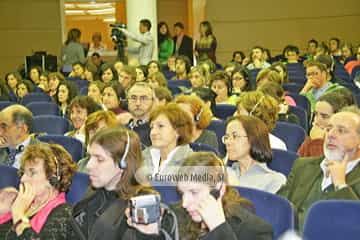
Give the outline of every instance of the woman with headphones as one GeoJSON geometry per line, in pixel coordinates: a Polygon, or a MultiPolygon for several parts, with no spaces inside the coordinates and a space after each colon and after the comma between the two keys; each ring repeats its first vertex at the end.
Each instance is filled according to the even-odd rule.
{"type": "Polygon", "coordinates": [[[65,194],[69,189],[71,181],[76,169],[76,165],[73,161],[70,154],[62,147],[56,144],[39,143],[34,145],[30,145],[26,147],[22,156],[19,172],[21,177],[19,191],[13,188],[6,188],[0,191],[0,239],[8,240],[9,239],[39,239],[62,240],[68,239],[68,229],[69,227],[72,207],[66,203],[65,194]]]}
{"type": "Polygon", "coordinates": [[[175,101],[181,109],[182,108],[193,120],[193,125],[192,138],[191,142],[199,143],[202,144],[206,144],[212,147],[218,152],[218,144],[216,134],[212,131],[206,129],[209,125],[212,119],[212,113],[210,109],[198,96],[194,95],[181,95],[176,97],[175,101]]]}
{"type": "Polygon", "coordinates": [[[151,190],[139,184],[139,181],[135,174],[142,163],[140,139],[135,132],[122,128],[107,128],[98,131],[90,140],[88,149],[88,153],[90,157],[86,167],[90,178],[91,185],[94,190],[89,191],[86,198],[75,205],[73,212],[72,230],[71,239],[80,239],[93,240],[97,239],[116,240],[124,239],[128,237],[131,239],[162,239],[162,234],[159,233],[159,226],[155,223],[144,225],[138,224],[129,226],[127,223],[127,216],[125,213],[128,203],[131,198],[143,193],[151,193],[151,190]]]}

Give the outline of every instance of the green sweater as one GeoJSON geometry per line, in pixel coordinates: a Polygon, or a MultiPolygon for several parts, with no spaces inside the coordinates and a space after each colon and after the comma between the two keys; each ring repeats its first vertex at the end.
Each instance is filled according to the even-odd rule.
{"type": "Polygon", "coordinates": [[[301,94],[305,96],[306,96],[310,103],[311,107],[311,112],[314,112],[315,108],[315,104],[316,104],[318,98],[323,95],[327,93],[333,92],[334,91],[338,89],[344,88],[344,87],[336,83],[328,82],[328,88],[324,91],[323,91],[321,95],[316,98],[315,95],[315,90],[313,89],[309,90],[307,93],[301,94]]]}
{"type": "Polygon", "coordinates": [[[167,59],[171,56],[174,50],[174,44],[173,39],[169,38],[167,38],[160,44],[159,49],[159,60],[160,64],[165,64],[167,63],[167,59]]]}

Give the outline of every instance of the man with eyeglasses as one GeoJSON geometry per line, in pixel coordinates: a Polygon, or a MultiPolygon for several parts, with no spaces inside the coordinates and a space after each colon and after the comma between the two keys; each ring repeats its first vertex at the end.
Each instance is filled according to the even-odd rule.
{"type": "Polygon", "coordinates": [[[21,105],[14,104],[3,109],[0,113],[0,164],[1,164],[18,168],[20,167],[20,159],[25,147],[30,144],[34,144],[40,142],[30,134],[33,123],[33,118],[32,114],[28,109],[21,105]]]}
{"type": "Polygon", "coordinates": [[[153,106],[154,100],[154,91],[148,83],[142,82],[137,82],[129,88],[127,94],[128,105],[128,109],[132,117],[129,121],[126,126],[130,129],[135,131],[139,136],[142,143],[144,147],[151,145],[150,134],[149,116],[153,106]]]}
{"type": "Polygon", "coordinates": [[[343,87],[343,86],[330,82],[328,78],[328,74],[326,65],[317,61],[311,61],[306,64],[306,74],[307,80],[305,85],[299,94],[306,96],[310,103],[311,107],[311,112],[315,111],[315,105],[320,96],[338,89],[343,87]]]}
{"type": "Polygon", "coordinates": [[[343,110],[331,116],[328,126],[326,128],[325,138],[323,146],[324,150],[324,157],[316,158],[300,158],[295,161],[287,182],[277,193],[286,198],[294,204],[295,210],[298,214],[299,218],[300,229],[302,229],[307,212],[311,205],[315,202],[321,200],[335,199],[360,200],[360,110],[354,106],[343,110]]]}

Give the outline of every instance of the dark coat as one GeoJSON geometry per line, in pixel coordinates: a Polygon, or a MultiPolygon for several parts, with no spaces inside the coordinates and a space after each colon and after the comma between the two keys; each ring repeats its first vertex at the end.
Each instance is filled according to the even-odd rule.
{"type": "MultiPolygon", "coordinates": [[[[238,240],[242,239],[261,240],[265,240],[272,239],[273,234],[271,225],[265,222],[261,219],[246,209],[240,206],[236,206],[232,211],[232,216],[226,218],[226,222],[220,225],[212,231],[203,236],[198,238],[202,240],[238,240]]],[[[189,215],[184,208],[183,209],[179,203],[171,207],[177,216],[180,230],[180,239],[195,239],[191,236],[184,236],[184,232],[188,232],[181,228],[187,225],[192,221],[189,215]]],[[[169,226],[165,224],[164,228],[169,230],[169,226]]]]}
{"type": "MultiPolygon", "coordinates": [[[[188,57],[192,65],[193,61],[193,39],[190,37],[186,35],[184,35],[180,46],[177,53],[179,55],[184,55],[188,57]]],[[[176,54],[176,46],[177,38],[176,36],[173,38],[174,42],[174,54],[176,54]]]]}

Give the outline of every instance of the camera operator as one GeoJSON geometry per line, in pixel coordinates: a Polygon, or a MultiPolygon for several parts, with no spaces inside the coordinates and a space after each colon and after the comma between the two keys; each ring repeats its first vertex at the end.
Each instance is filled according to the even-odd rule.
{"type": "Polygon", "coordinates": [[[140,43],[140,47],[137,49],[127,49],[131,51],[137,52],[139,53],[138,57],[139,59],[140,65],[147,65],[148,63],[152,58],[154,47],[154,41],[152,36],[150,32],[151,27],[151,23],[150,20],[146,19],[142,19],[139,24],[139,28],[140,34],[136,33],[129,32],[129,31],[123,28],[119,28],[127,37],[139,43],[140,43]]]}
{"type": "Polygon", "coordinates": [[[122,128],[106,128],[98,131],[91,139],[89,143],[88,152],[90,157],[86,166],[92,186],[95,190],[87,194],[87,197],[74,206],[73,214],[71,236],[69,239],[94,240],[107,239],[105,240],[138,239],[166,239],[166,235],[159,225],[160,218],[159,210],[155,222],[145,222],[150,224],[128,224],[128,202],[134,197],[146,193],[152,193],[151,188],[141,186],[135,178],[135,172],[142,163],[140,140],[136,133],[122,128]]]}

